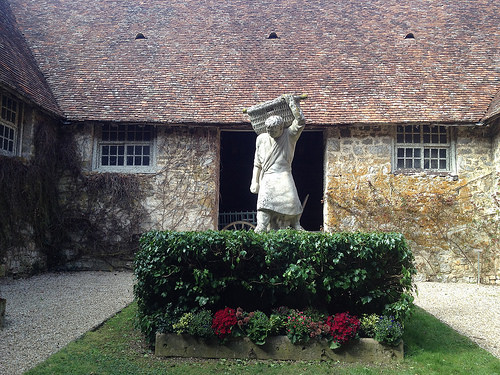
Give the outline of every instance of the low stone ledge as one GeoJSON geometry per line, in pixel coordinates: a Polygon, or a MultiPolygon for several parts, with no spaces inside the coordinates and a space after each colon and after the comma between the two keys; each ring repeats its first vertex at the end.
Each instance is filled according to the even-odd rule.
{"type": "Polygon", "coordinates": [[[6,306],[6,299],[2,298],[0,298],[0,329],[2,329],[4,325],[5,314],[6,306]]]}
{"type": "Polygon", "coordinates": [[[306,345],[295,345],[291,343],[287,336],[279,336],[269,337],[264,345],[259,346],[250,341],[247,337],[237,338],[230,338],[223,343],[216,339],[203,339],[184,334],[180,335],[174,334],[160,334],[156,334],[155,355],[167,357],[202,358],[247,359],[301,360],[328,360],[346,362],[375,363],[386,363],[403,360],[404,354],[402,341],[397,347],[385,346],[370,338],[355,340],[335,350],[330,349],[327,340],[313,340],[306,345]]]}

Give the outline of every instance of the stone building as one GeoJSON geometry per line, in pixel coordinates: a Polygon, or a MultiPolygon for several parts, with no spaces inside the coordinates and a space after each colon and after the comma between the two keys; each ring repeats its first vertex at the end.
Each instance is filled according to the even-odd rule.
{"type": "Polygon", "coordinates": [[[217,229],[233,219],[252,220],[256,199],[249,191],[256,135],[242,109],[285,93],[308,94],[309,99],[301,103],[308,125],[297,146],[293,170],[301,201],[308,197],[301,224],[308,230],[368,230],[403,231],[413,249],[421,280],[476,281],[479,272],[483,283],[500,283],[499,226],[500,140],[500,3],[490,0],[469,2],[316,0],[277,2],[231,0],[225,1],[0,0],[0,150],[1,222],[0,262],[9,273],[21,273],[49,267],[116,267],[131,259],[141,232],[150,229],[196,230],[217,229]]]}

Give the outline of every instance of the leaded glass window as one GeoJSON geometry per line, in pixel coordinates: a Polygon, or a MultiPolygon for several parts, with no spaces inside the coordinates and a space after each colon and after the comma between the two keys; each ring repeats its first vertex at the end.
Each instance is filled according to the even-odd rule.
{"type": "Polygon", "coordinates": [[[153,144],[153,127],[148,125],[124,125],[106,124],[102,126],[101,135],[101,139],[99,145],[98,167],[109,168],[118,167],[151,167],[153,160],[152,156],[153,144]]]}
{"type": "Polygon", "coordinates": [[[443,171],[450,171],[451,158],[450,157],[450,139],[449,128],[444,126],[420,125],[406,125],[397,127],[395,154],[396,170],[420,170],[443,171]]]}
{"type": "Polygon", "coordinates": [[[11,155],[15,154],[15,147],[17,128],[17,123],[19,116],[19,111],[20,105],[18,101],[9,96],[2,94],[0,104],[1,104],[0,115],[0,153],[11,155]]]}

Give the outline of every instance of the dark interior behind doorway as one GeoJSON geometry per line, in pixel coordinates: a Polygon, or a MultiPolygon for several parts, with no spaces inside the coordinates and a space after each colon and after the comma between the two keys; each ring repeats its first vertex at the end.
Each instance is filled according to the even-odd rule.
{"type": "MultiPolygon", "coordinates": [[[[255,132],[238,132],[222,131],[221,136],[221,155],[220,194],[219,213],[230,212],[250,212],[256,210],[257,196],[249,192],[252,173],[256,136],[255,132]]],[[[308,231],[319,231],[323,223],[323,207],[322,203],[323,193],[323,159],[324,145],[322,132],[305,131],[301,136],[297,144],[292,169],[293,174],[300,200],[304,202],[305,197],[310,194],[301,219],[302,226],[308,231]]]]}

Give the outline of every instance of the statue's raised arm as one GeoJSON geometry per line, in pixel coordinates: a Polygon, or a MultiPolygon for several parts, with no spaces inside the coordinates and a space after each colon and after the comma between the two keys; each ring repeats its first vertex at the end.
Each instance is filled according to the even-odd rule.
{"type": "Polygon", "coordinates": [[[299,101],[307,97],[306,95],[297,96],[289,94],[284,94],[283,97],[288,105],[293,115],[294,119],[292,123],[292,125],[296,125],[297,127],[301,127],[305,126],[305,118],[299,104],[299,101]]]}

